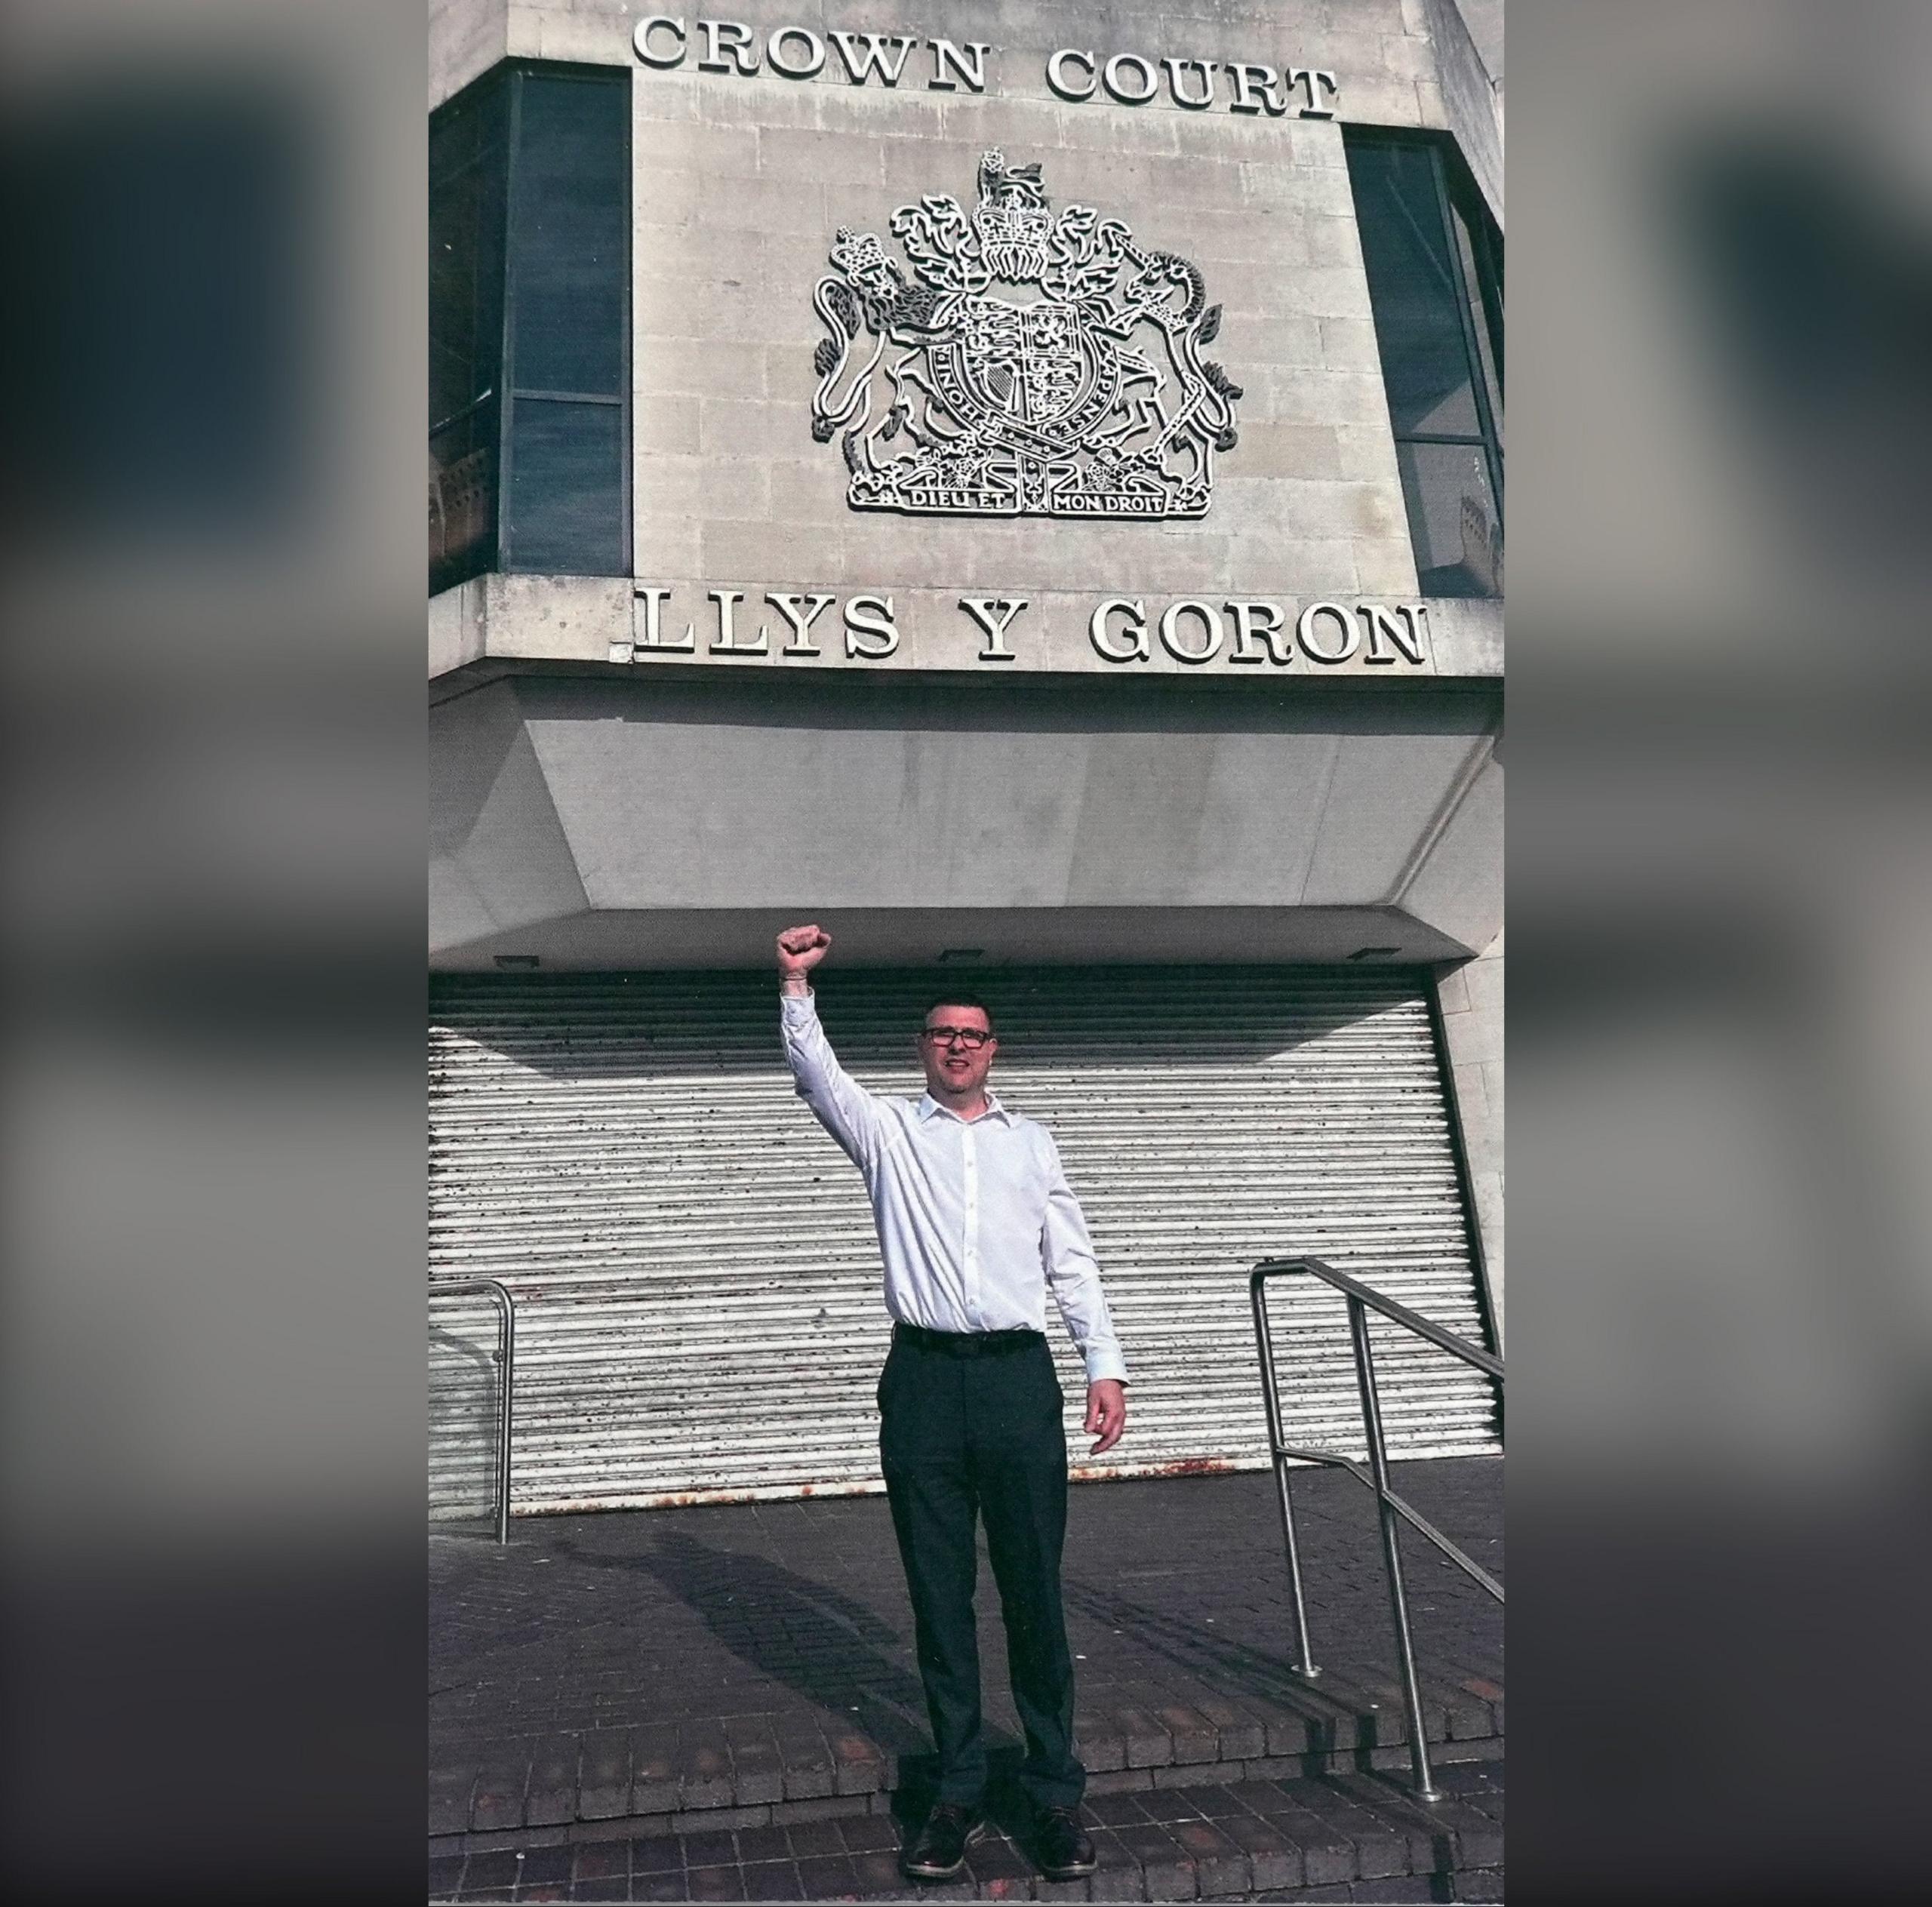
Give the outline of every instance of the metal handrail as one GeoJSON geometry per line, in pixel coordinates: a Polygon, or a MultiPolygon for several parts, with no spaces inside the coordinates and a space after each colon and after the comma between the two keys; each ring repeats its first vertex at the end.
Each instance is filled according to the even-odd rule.
{"type": "Polygon", "coordinates": [[[497,1539],[500,1545],[508,1545],[510,1507],[513,1381],[515,1346],[515,1300],[507,1287],[495,1278],[445,1280],[429,1279],[429,1297],[488,1294],[496,1302],[500,1315],[497,1358],[502,1369],[502,1404],[499,1426],[497,1539]]]}
{"type": "Polygon", "coordinates": [[[1312,1679],[1322,1672],[1313,1662],[1287,1466],[1291,1458],[1343,1469],[1372,1490],[1376,1496],[1408,1721],[1411,1761],[1417,1794],[1426,1801],[1440,1799],[1429,1764],[1398,1539],[1398,1518],[1405,1520],[1500,1603],[1505,1598],[1502,1585],[1389,1488],[1386,1441],[1367,1324],[1371,1309],[1501,1382],[1506,1372],[1503,1361],[1318,1259],[1299,1258],[1262,1261],[1251,1272],[1250,1284],[1272,1460],[1281,1515],[1297,1633],[1297,1672],[1312,1679]],[[1297,1273],[1309,1275],[1336,1288],[1346,1299],[1367,1447],[1369,1470],[1340,1453],[1290,1445],[1285,1439],[1264,1290],[1269,1278],[1297,1273]]]}

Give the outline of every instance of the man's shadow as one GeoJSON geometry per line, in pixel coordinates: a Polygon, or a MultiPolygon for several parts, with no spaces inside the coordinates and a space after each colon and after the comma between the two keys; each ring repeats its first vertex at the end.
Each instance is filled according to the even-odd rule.
{"type": "MultiPolygon", "coordinates": [[[[867,1605],[755,1552],[714,1549],[683,1531],[672,1529],[645,1550],[625,1555],[588,1549],[568,1539],[556,1547],[580,1564],[650,1575],[697,1615],[718,1644],[758,1672],[789,1687],[895,1758],[898,1774],[892,1811],[903,1832],[915,1831],[936,1797],[937,1766],[927,1724],[924,1692],[916,1672],[896,1658],[908,1647],[901,1633],[867,1605]]],[[[1012,1835],[1023,1832],[1029,1814],[1015,1778],[1023,1751],[989,1721],[990,1775],[986,1808],[990,1819],[1012,1835]]]]}

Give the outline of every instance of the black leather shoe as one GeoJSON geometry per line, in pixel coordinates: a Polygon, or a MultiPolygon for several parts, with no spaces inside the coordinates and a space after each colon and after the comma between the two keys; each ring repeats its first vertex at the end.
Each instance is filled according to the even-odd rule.
{"type": "Polygon", "coordinates": [[[1035,1836],[1035,1850],[1043,1875],[1052,1881],[1066,1881],[1090,1876],[1097,1870],[1097,1856],[1093,1841],[1081,1825],[1077,1807],[1048,1809],[1042,1811],[1035,1836]]]}
{"type": "Polygon", "coordinates": [[[941,1803],[934,1806],[920,1832],[902,1856],[902,1869],[909,1877],[918,1880],[943,1881],[954,1878],[964,1869],[967,1848],[984,1832],[984,1821],[977,1810],[961,1804],[941,1803]]]}

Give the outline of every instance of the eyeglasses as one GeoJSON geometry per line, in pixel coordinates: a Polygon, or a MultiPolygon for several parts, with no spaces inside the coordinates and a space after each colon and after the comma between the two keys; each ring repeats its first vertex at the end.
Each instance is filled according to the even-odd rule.
{"type": "Polygon", "coordinates": [[[922,1029],[921,1037],[936,1044],[949,1045],[956,1041],[970,1050],[977,1050],[994,1036],[989,1030],[954,1026],[937,1026],[922,1029]]]}

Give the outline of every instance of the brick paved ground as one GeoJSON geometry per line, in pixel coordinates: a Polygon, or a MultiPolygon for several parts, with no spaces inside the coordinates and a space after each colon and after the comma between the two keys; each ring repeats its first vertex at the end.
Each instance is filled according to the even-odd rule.
{"type": "Polygon", "coordinates": [[[1100,1867],[1092,1881],[1057,1884],[1042,1881],[1013,1837],[997,1830],[971,1849],[967,1874],[953,1883],[914,1888],[899,1872],[895,1823],[870,1813],[809,1823],[563,1844],[432,1857],[429,1875],[432,1899],[463,1900],[783,1901],[832,1899],[1374,1901],[1484,1900],[1501,1899],[1503,1792],[1500,1763],[1445,1767],[1440,1779],[1450,1798],[1424,1814],[1388,1779],[1357,1775],[1305,1781],[1257,1781],[1097,1797],[1088,1804],[1100,1867]]]}
{"type": "MultiPolygon", "coordinates": [[[[903,1583],[883,1499],[860,1498],[520,1521],[507,1551],[469,1534],[431,1538],[431,1848],[483,1853],[549,1826],[556,1838],[640,1816],[647,1835],[806,1825],[810,1815],[884,1813],[892,1789],[918,1792],[928,1746],[903,1583]]],[[[1327,1767],[1405,1765],[1399,1698],[1371,1498],[1356,1482],[1333,1472],[1296,1473],[1316,1658],[1327,1671],[1313,1690],[1290,1675],[1287,1588],[1272,1479],[1264,1473],[1084,1486],[1072,1492],[1065,1581],[1069,1629],[1079,1676],[1078,1725],[1097,1795],[1178,1784],[1309,1775],[1327,1767]]],[[[1432,1737],[1453,1739],[1444,1758],[1501,1750],[1501,1610],[1416,1539],[1405,1545],[1432,1737]]],[[[1468,1458],[1398,1466],[1396,1489],[1500,1575],[1502,1462],[1468,1458]]],[[[989,1574],[983,1573],[981,1639],[989,1721],[1008,1747],[1017,1736],[989,1574]]]]}

